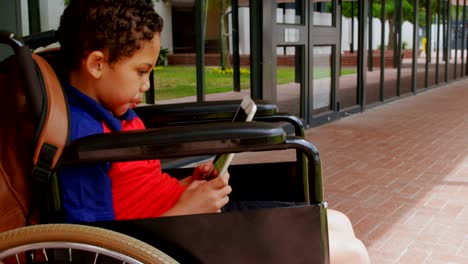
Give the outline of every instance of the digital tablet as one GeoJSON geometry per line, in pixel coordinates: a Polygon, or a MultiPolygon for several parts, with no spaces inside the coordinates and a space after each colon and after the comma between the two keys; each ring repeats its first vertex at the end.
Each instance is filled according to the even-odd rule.
{"type": "MultiPolygon", "coordinates": [[[[257,109],[255,102],[249,96],[245,96],[242,101],[232,121],[234,122],[241,121],[248,121],[246,122],[252,121],[257,109]]],[[[218,175],[224,175],[234,156],[233,152],[228,154],[217,154],[213,162],[214,168],[218,171],[218,175]]]]}

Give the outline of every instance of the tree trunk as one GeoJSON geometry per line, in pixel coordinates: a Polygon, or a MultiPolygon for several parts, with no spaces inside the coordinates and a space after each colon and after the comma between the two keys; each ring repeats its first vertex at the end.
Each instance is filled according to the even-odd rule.
{"type": "Polygon", "coordinates": [[[226,22],[227,18],[228,17],[223,14],[221,14],[221,31],[221,57],[222,55],[221,62],[221,67],[223,71],[227,69],[229,65],[229,55],[230,55],[228,43],[229,36],[226,22]]]}
{"type": "Polygon", "coordinates": [[[387,50],[393,50],[394,42],[393,44],[394,36],[394,22],[392,18],[389,18],[388,20],[389,26],[388,43],[387,50]]]}

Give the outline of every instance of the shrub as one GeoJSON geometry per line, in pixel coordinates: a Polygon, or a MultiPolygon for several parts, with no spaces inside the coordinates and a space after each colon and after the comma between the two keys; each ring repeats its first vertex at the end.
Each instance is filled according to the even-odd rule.
{"type": "MultiPolygon", "coordinates": [[[[220,74],[226,74],[233,75],[234,71],[233,68],[228,68],[225,70],[223,70],[219,68],[216,68],[212,70],[213,73],[220,74]]],[[[250,76],[250,71],[248,69],[242,68],[240,70],[240,74],[249,74],[250,76]]]]}
{"type": "Polygon", "coordinates": [[[166,65],[167,59],[169,53],[169,49],[167,48],[161,48],[157,61],[156,65],[158,66],[162,66],[166,65]]]}

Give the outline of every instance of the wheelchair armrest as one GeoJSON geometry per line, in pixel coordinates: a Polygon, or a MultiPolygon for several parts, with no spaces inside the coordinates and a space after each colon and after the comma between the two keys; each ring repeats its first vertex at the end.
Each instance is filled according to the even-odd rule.
{"type": "Polygon", "coordinates": [[[257,122],[224,122],[226,123],[205,124],[130,131],[91,135],[72,142],[64,151],[63,160],[64,164],[78,164],[100,162],[121,161],[168,158],[173,158],[223,153],[231,153],[258,150],[272,147],[272,145],[284,143],[286,139],[284,129],[271,123],[257,122]]]}
{"type": "Polygon", "coordinates": [[[294,130],[294,134],[295,136],[304,137],[305,135],[304,129],[305,131],[304,125],[300,118],[297,117],[288,113],[276,113],[276,114],[268,116],[267,115],[263,116],[259,116],[255,119],[256,121],[273,122],[283,122],[288,123],[288,124],[293,126],[294,130]]]}
{"type": "MultiPolygon", "coordinates": [[[[197,123],[201,123],[227,121],[231,121],[239,107],[241,100],[234,100],[230,101],[218,101],[198,103],[184,103],[165,105],[150,105],[138,107],[134,109],[135,111],[143,121],[148,128],[153,127],[175,126],[192,124],[197,123]]],[[[269,116],[276,114],[278,110],[276,105],[263,101],[256,101],[257,107],[256,117],[269,116]]]]}
{"type": "Polygon", "coordinates": [[[307,158],[307,166],[303,167],[304,177],[304,191],[307,203],[313,203],[317,204],[323,201],[321,163],[318,151],[314,145],[301,137],[288,137],[282,127],[271,123],[261,122],[224,122],[214,124],[210,123],[186,126],[107,133],[93,135],[78,139],[65,148],[62,161],[62,165],[87,164],[99,162],[125,161],[168,158],[177,158],[191,156],[196,156],[253,151],[283,150],[292,148],[302,152],[307,158]]]}

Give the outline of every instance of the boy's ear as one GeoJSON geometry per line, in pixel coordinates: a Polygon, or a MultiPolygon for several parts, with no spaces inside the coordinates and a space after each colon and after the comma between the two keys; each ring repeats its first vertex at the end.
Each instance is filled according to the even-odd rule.
{"type": "Polygon", "coordinates": [[[89,74],[95,78],[100,79],[102,75],[104,67],[105,59],[105,55],[103,52],[99,51],[93,51],[87,56],[86,61],[86,68],[89,74]]]}

